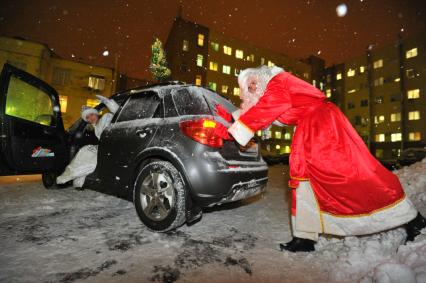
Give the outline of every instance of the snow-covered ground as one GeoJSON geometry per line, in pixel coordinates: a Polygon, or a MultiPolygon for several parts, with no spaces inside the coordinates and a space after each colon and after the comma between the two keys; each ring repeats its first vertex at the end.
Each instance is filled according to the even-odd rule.
{"type": "MultiPolygon", "coordinates": [[[[291,239],[288,208],[289,192],[287,188],[288,168],[284,166],[270,167],[270,180],[265,195],[236,204],[231,204],[206,211],[201,221],[189,227],[185,226],[171,234],[159,234],[148,231],[139,221],[131,203],[114,197],[88,190],[80,192],[71,188],[51,191],[45,190],[39,181],[14,184],[0,184],[0,282],[207,282],[422,282],[426,282],[426,232],[409,245],[402,245],[406,234],[402,228],[371,236],[341,239],[321,237],[316,252],[307,254],[282,253],[277,250],[277,244],[291,239]]],[[[408,194],[419,209],[426,214],[426,159],[422,162],[397,172],[408,194]]]]}

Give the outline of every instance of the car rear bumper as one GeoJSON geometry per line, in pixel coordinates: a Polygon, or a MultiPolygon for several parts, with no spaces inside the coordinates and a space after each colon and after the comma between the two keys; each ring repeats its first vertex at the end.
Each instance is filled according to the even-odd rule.
{"type": "Polygon", "coordinates": [[[185,160],[184,163],[187,178],[191,188],[191,194],[194,200],[199,206],[206,207],[224,203],[231,202],[247,198],[259,194],[265,190],[268,179],[268,169],[267,165],[263,160],[259,161],[228,161],[219,158],[215,154],[213,159],[208,156],[205,158],[193,158],[185,160]]]}

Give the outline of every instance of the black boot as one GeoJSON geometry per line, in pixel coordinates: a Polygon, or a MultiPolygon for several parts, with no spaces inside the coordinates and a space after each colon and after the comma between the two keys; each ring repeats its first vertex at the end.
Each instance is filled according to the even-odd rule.
{"type": "Polygon", "coordinates": [[[407,234],[406,242],[413,241],[414,241],[415,237],[421,234],[421,230],[426,227],[426,220],[419,212],[416,217],[405,225],[406,230],[407,234]]]}
{"type": "Polygon", "coordinates": [[[284,243],[279,244],[280,249],[281,251],[298,252],[308,252],[315,251],[315,246],[314,246],[316,242],[312,240],[295,237],[293,237],[293,238],[290,242],[286,243],[282,244],[284,243]]]}

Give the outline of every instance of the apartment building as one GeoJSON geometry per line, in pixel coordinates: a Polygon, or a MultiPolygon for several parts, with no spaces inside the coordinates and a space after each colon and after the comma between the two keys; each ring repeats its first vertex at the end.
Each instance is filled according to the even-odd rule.
{"type": "Polygon", "coordinates": [[[362,55],[335,66],[327,68],[326,93],[330,93],[335,96],[335,102],[339,105],[372,152],[377,158],[385,160],[395,160],[405,148],[425,146],[426,124],[423,119],[426,114],[426,38],[424,34],[404,39],[400,38],[393,44],[376,49],[371,47],[362,55]]]}
{"type": "MultiPolygon", "coordinates": [[[[282,67],[287,71],[323,89],[325,85],[318,79],[324,75],[313,71],[324,72],[324,60],[313,56],[303,62],[285,55],[255,46],[247,42],[227,36],[201,25],[176,17],[165,44],[169,67],[172,73],[172,79],[207,87],[226,97],[238,106],[240,102],[240,91],[237,80],[237,76],[241,70],[251,67],[257,67],[261,65],[273,66],[274,65],[282,67]]],[[[286,154],[290,153],[291,138],[293,133],[292,127],[272,127],[268,134],[269,138],[262,143],[263,154],[268,155],[286,154]]]]}
{"type": "Polygon", "coordinates": [[[80,117],[80,109],[82,105],[94,106],[99,103],[95,96],[97,93],[105,96],[111,96],[113,89],[113,78],[114,74],[113,69],[86,64],[81,62],[73,61],[61,58],[57,55],[47,46],[43,44],[26,40],[25,39],[0,36],[0,67],[7,63],[26,71],[40,78],[50,84],[58,91],[65,128],[69,126],[80,117]]]}

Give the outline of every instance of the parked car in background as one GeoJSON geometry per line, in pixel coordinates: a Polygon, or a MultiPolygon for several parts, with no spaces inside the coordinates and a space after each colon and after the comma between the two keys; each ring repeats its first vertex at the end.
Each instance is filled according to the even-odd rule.
{"type": "MultiPolygon", "coordinates": [[[[266,187],[268,169],[260,154],[260,147],[254,141],[250,148],[242,148],[234,141],[226,141],[215,134],[214,129],[221,124],[230,125],[214,112],[218,103],[232,113],[236,109],[230,102],[212,91],[196,86],[177,83],[170,83],[138,88],[118,93],[111,97],[121,106],[113,118],[110,126],[105,129],[99,141],[94,139],[83,120],[78,120],[68,131],[64,130],[57,91],[36,77],[6,63],[1,74],[0,89],[0,132],[1,141],[0,175],[29,174],[42,173],[44,185],[48,188],[55,187],[56,176],[61,173],[80,147],[92,139],[91,143],[98,143],[98,164],[95,172],[86,178],[86,185],[90,185],[103,192],[116,195],[133,201],[141,221],[149,228],[156,231],[167,231],[198,219],[201,215],[201,208],[239,200],[258,194],[266,187]]],[[[106,111],[104,105],[100,104],[95,109],[106,111]]]]}
{"type": "Polygon", "coordinates": [[[397,161],[398,164],[402,166],[407,166],[417,162],[420,161],[426,157],[426,148],[408,148],[404,150],[403,150],[400,156],[397,161]]]}

